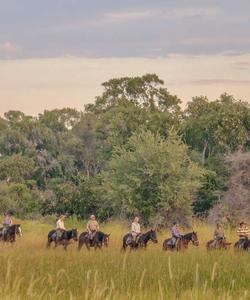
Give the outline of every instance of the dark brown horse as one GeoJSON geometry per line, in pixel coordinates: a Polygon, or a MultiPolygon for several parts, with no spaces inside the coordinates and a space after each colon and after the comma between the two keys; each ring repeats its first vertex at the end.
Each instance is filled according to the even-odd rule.
{"type": "Polygon", "coordinates": [[[96,250],[97,249],[102,249],[103,246],[108,247],[109,242],[110,234],[106,234],[100,231],[97,231],[92,239],[90,239],[88,232],[84,232],[80,234],[79,238],[78,247],[78,251],[79,249],[80,251],[84,244],[89,251],[91,246],[92,247],[96,250]]]}
{"type": "Polygon", "coordinates": [[[151,241],[154,243],[158,243],[156,231],[155,229],[151,229],[151,230],[145,233],[140,235],[137,240],[138,241],[134,241],[133,237],[131,233],[126,234],[123,238],[123,241],[122,250],[127,250],[125,249],[129,246],[131,249],[135,249],[142,248],[146,249],[148,242],[151,241]]]}
{"type": "Polygon", "coordinates": [[[218,240],[216,244],[215,245],[214,240],[211,240],[207,242],[206,246],[207,250],[212,250],[216,249],[220,250],[222,249],[226,250],[230,248],[230,246],[232,243],[226,241],[226,238],[222,238],[218,240]]]}
{"type": "Polygon", "coordinates": [[[168,251],[166,250],[174,251],[174,250],[178,251],[187,249],[190,242],[192,242],[193,245],[198,246],[199,244],[197,233],[198,232],[191,232],[182,236],[177,240],[176,245],[173,245],[172,243],[172,239],[170,238],[166,239],[163,243],[163,250],[168,251]]]}
{"type": "Polygon", "coordinates": [[[3,232],[4,228],[1,228],[0,231],[0,240],[4,242],[7,242],[12,243],[16,242],[16,237],[17,235],[21,237],[22,235],[21,225],[19,224],[16,224],[9,226],[5,229],[5,233],[4,230],[3,232]]]}
{"type": "Polygon", "coordinates": [[[234,249],[237,250],[249,251],[250,249],[250,241],[247,237],[246,239],[241,239],[234,244],[234,249]]]}
{"type": "Polygon", "coordinates": [[[47,249],[48,248],[50,248],[52,242],[54,242],[54,245],[55,249],[58,245],[62,245],[64,248],[64,250],[67,250],[67,246],[74,241],[76,241],[78,240],[77,235],[77,229],[70,229],[72,230],[64,231],[59,239],[57,238],[57,234],[56,230],[53,230],[48,233],[47,249]]]}

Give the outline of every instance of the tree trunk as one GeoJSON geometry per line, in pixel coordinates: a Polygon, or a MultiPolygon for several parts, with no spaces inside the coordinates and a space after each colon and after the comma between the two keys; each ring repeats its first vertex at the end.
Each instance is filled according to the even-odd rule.
{"type": "Polygon", "coordinates": [[[204,144],[202,155],[202,164],[204,167],[205,162],[206,152],[208,145],[207,139],[206,141],[205,139],[204,144]]]}

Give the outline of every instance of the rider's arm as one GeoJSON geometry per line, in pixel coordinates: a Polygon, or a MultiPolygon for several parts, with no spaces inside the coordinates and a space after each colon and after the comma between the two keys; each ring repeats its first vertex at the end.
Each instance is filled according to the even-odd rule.
{"type": "Polygon", "coordinates": [[[65,230],[64,223],[60,220],[58,220],[56,224],[56,228],[59,229],[65,230]]]}
{"type": "Polygon", "coordinates": [[[131,226],[131,230],[132,232],[136,232],[136,228],[134,227],[136,227],[134,221],[131,226]]]}
{"type": "Polygon", "coordinates": [[[61,229],[66,230],[64,223],[65,222],[61,222],[61,229]]]}

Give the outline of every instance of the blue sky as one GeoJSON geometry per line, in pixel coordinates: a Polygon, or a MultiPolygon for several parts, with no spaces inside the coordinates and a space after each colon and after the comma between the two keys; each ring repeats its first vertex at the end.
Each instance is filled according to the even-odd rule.
{"type": "Polygon", "coordinates": [[[81,57],[164,57],[172,53],[185,54],[237,54],[250,52],[250,0],[225,0],[215,1],[211,0],[169,1],[128,0],[124,1],[116,0],[94,0],[90,1],[80,0],[0,0],[1,7],[0,12],[0,59],[21,58],[74,56],[81,57]]]}

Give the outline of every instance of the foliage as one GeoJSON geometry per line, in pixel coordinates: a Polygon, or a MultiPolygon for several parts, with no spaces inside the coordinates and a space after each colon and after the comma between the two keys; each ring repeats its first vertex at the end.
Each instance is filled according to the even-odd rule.
{"type": "Polygon", "coordinates": [[[193,195],[199,185],[199,179],[202,173],[199,167],[195,164],[191,162],[187,154],[187,147],[183,144],[178,136],[174,132],[170,132],[167,141],[161,138],[159,134],[155,135],[148,131],[139,131],[130,138],[125,148],[117,148],[113,158],[108,165],[108,169],[102,174],[103,178],[103,193],[111,202],[116,203],[116,211],[122,212],[127,216],[140,215],[144,222],[147,224],[150,218],[156,215],[162,215],[166,220],[170,220],[176,217],[172,212],[179,211],[185,211],[185,219],[192,213],[190,209],[193,195]]]}
{"type": "Polygon", "coordinates": [[[89,214],[94,213],[103,220],[118,216],[129,217],[139,213],[146,222],[161,217],[185,221],[191,213],[192,202],[192,213],[206,215],[218,201],[223,202],[232,182],[230,176],[234,176],[236,169],[232,169],[230,174],[224,162],[224,156],[239,149],[248,153],[250,145],[250,108],[247,102],[239,101],[227,94],[223,94],[216,101],[209,101],[205,96],[194,97],[185,110],[181,110],[181,101],[176,95],[171,95],[161,79],[155,74],[146,74],[142,76],[115,78],[103,83],[104,92],[97,97],[95,103],[87,105],[84,113],[70,108],[47,110],[35,117],[29,116],[20,111],[8,111],[0,120],[0,154],[1,212],[16,205],[15,192],[10,193],[10,188],[20,183],[23,189],[22,196],[26,200],[30,194],[32,198],[32,204],[21,210],[23,215],[34,214],[53,214],[62,211],[74,214],[81,218],[86,218],[89,214]],[[201,168],[203,176],[199,176],[201,168]]]}

